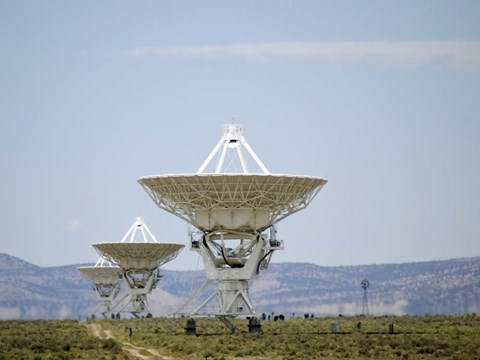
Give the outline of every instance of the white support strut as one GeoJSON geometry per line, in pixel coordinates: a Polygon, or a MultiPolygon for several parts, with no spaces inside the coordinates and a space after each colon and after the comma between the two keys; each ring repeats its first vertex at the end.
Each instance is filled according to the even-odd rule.
{"type": "Polygon", "coordinates": [[[235,149],[240,161],[241,168],[244,174],[249,174],[249,167],[245,157],[242,151],[242,145],[246,148],[248,153],[253,159],[257,166],[262,170],[264,174],[270,174],[269,171],[250,146],[243,136],[241,127],[237,124],[233,123],[225,126],[223,134],[220,140],[197,171],[197,174],[202,174],[211,162],[216,154],[219,152],[221,147],[220,158],[213,173],[220,174],[224,168],[225,157],[229,149],[235,149]]]}

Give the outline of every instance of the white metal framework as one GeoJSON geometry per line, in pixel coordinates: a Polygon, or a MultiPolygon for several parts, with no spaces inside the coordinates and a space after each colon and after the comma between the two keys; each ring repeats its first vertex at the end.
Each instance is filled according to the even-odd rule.
{"type": "Polygon", "coordinates": [[[248,165],[242,150],[242,145],[246,149],[249,155],[253,158],[255,162],[260,168],[264,174],[270,174],[269,170],[266,167],[250,146],[243,136],[241,127],[238,124],[232,123],[228,125],[225,125],[223,134],[220,140],[200,167],[197,172],[197,174],[203,173],[207,167],[212,161],[216,155],[220,153],[220,158],[215,168],[215,173],[217,174],[222,173],[222,169],[224,169],[224,164],[226,155],[229,149],[235,150],[241,165],[244,174],[250,173],[248,165]]]}
{"type": "Polygon", "coordinates": [[[123,243],[127,242],[128,243],[140,242],[149,243],[158,243],[158,241],[155,237],[151,232],[144,222],[142,218],[137,217],[132,225],[124,236],[120,242],[123,243]]]}
{"type": "MultiPolygon", "coordinates": [[[[215,297],[218,301],[216,310],[212,314],[222,316],[255,316],[255,311],[248,294],[248,280],[256,278],[261,270],[267,267],[272,254],[276,250],[283,249],[283,243],[276,239],[274,225],[288,216],[307,207],[327,181],[323,178],[303,176],[271,174],[244,138],[240,126],[236,124],[230,124],[225,127],[222,137],[195,174],[145,176],[137,179],[141,186],[160,208],[177,216],[191,224],[199,230],[191,240],[193,249],[201,254],[207,276],[207,282],[200,287],[200,291],[213,281],[217,282],[217,290],[202,303],[192,309],[190,315],[199,315],[215,297]],[[224,171],[227,151],[233,151],[243,172],[229,173],[224,171]],[[262,173],[250,173],[246,158],[245,153],[248,153],[262,173]],[[213,173],[203,173],[218,153],[219,159],[213,173]],[[270,237],[264,232],[270,228],[270,237]]],[[[198,292],[192,295],[178,310],[177,314],[185,313],[194,300],[198,292]]]]}
{"type": "Polygon", "coordinates": [[[179,253],[183,249],[184,245],[171,243],[159,243],[142,220],[137,218],[135,222],[124,237],[121,242],[113,243],[102,243],[92,245],[103,258],[118,265],[122,270],[122,277],[124,281],[126,292],[124,296],[114,305],[113,311],[130,313],[137,317],[143,315],[152,316],[147,301],[147,296],[156,286],[161,277],[157,270],[162,265],[174,259],[179,253]]]}

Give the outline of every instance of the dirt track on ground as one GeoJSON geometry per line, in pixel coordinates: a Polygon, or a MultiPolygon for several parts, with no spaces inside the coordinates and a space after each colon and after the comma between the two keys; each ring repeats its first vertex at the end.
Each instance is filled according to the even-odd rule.
{"type": "MultiPolygon", "coordinates": [[[[120,343],[123,350],[127,352],[136,358],[146,360],[179,360],[172,357],[165,356],[160,354],[158,350],[139,347],[134,345],[127,342],[120,343]],[[144,355],[148,353],[151,355],[144,355]]],[[[100,324],[96,323],[86,323],[85,325],[90,333],[94,336],[103,339],[112,339],[116,340],[113,336],[110,330],[104,330],[100,324]]]]}

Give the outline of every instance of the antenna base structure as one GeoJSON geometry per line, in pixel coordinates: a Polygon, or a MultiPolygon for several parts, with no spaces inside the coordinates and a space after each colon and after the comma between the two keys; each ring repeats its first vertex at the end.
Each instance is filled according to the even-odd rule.
{"type": "Polygon", "coordinates": [[[159,271],[160,266],[174,259],[185,245],[170,243],[159,243],[141,219],[137,219],[120,243],[101,243],[93,245],[99,254],[105,259],[118,265],[122,270],[122,278],[125,288],[125,293],[113,306],[112,311],[119,313],[128,313],[138,318],[143,316],[150,317],[152,316],[147,299],[147,295],[151,293],[161,278],[159,271]]]}
{"type": "Polygon", "coordinates": [[[248,317],[257,316],[249,295],[249,280],[258,278],[259,272],[266,269],[274,251],[283,249],[283,243],[273,238],[267,239],[266,234],[250,233],[237,233],[216,231],[206,234],[202,234],[202,238],[198,240],[192,240],[191,250],[198,252],[202,258],[207,277],[206,284],[217,281],[217,289],[200,304],[196,306],[191,311],[186,311],[193,303],[195,296],[191,297],[176,310],[175,314],[192,316],[211,315],[226,317],[248,317]],[[217,305],[212,312],[205,312],[211,302],[216,299],[217,305]]]}
{"type": "Polygon", "coordinates": [[[208,280],[177,310],[176,314],[184,314],[203,289],[214,280],[217,284],[216,290],[189,313],[193,316],[214,315],[225,318],[230,317],[251,317],[257,315],[249,296],[248,280],[258,278],[260,270],[266,269],[274,251],[283,249],[283,243],[276,240],[275,224],[288,216],[305,208],[313,199],[327,181],[323,178],[300,176],[271,174],[244,138],[240,127],[236,124],[226,125],[221,139],[195,174],[143,176],[137,180],[158,207],[177,216],[195,227],[197,231],[191,239],[192,250],[196,251],[201,255],[208,280]],[[241,171],[232,173],[223,172],[228,151],[235,153],[233,158],[239,160],[241,171]],[[250,155],[260,172],[250,174],[245,154],[250,155]],[[220,156],[213,172],[205,173],[215,156],[220,156]],[[218,301],[214,310],[206,310],[214,298],[218,301]],[[270,237],[265,233],[270,229],[270,237]]]}

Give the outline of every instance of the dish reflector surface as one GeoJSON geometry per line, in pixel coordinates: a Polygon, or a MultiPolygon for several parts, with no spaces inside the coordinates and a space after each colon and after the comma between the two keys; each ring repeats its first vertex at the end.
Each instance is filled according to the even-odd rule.
{"type": "Polygon", "coordinates": [[[101,243],[92,245],[100,254],[100,255],[117,264],[124,270],[139,269],[152,270],[174,259],[183,248],[184,245],[172,243],[116,243],[101,243]]]}
{"type": "Polygon", "coordinates": [[[97,267],[93,266],[91,267],[79,267],[78,270],[86,277],[93,281],[94,283],[99,285],[104,284],[110,284],[118,282],[120,279],[119,275],[124,271],[119,267],[97,267]]]}
{"type": "Polygon", "coordinates": [[[159,207],[178,216],[198,228],[205,231],[232,229],[239,230],[257,230],[261,231],[290,215],[306,207],[326,183],[326,179],[318,177],[287,175],[257,174],[186,174],[182,175],[163,175],[143,177],[137,180],[159,207]]]}

